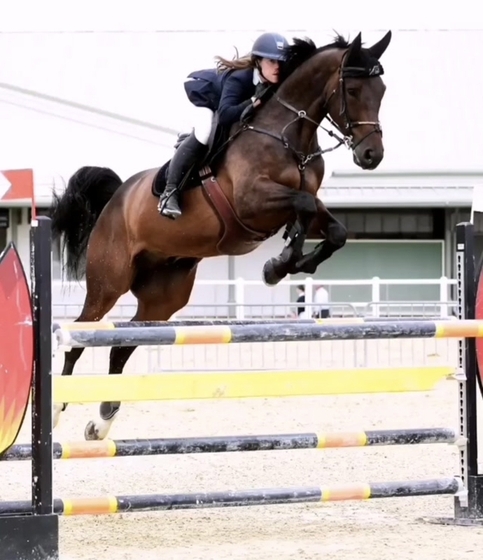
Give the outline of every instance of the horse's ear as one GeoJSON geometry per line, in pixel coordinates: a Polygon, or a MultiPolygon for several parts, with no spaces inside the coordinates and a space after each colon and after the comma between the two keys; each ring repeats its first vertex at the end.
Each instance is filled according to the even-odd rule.
{"type": "Polygon", "coordinates": [[[350,59],[351,55],[355,55],[356,54],[360,51],[362,44],[362,39],[361,32],[359,32],[359,33],[350,44],[347,55],[347,59],[350,59]]]}
{"type": "Polygon", "coordinates": [[[392,32],[388,31],[386,35],[380,40],[368,49],[368,50],[373,57],[379,60],[380,58],[387,48],[391,40],[392,36],[392,32]]]}

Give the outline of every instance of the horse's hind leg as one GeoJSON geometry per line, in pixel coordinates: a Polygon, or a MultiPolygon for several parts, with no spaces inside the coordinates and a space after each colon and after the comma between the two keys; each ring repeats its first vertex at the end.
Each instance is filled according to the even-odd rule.
{"type": "MultiPolygon", "coordinates": [[[[138,263],[135,279],[131,290],[138,300],[138,307],[132,321],[162,321],[167,320],[177,311],[188,304],[196,274],[198,259],[179,259],[174,265],[138,263]]],[[[100,440],[106,438],[120,408],[121,402],[102,402],[99,409],[100,419],[88,423],[85,429],[85,440],[100,440]]],[[[109,374],[122,374],[123,368],[134,351],[136,346],[130,347],[112,347],[110,356],[109,374]]]]}
{"type": "MultiPolygon", "coordinates": [[[[127,246],[122,248],[122,234],[117,237],[118,248],[114,250],[99,237],[96,229],[92,235],[91,243],[92,249],[90,253],[86,273],[86,285],[87,291],[83,309],[75,322],[99,321],[112,309],[119,297],[128,291],[132,280],[132,269],[127,246]]],[[[82,354],[85,348],[74,348],[65,354],[63,369],[61,375],[72,375],[76,363],[82,354]]],[[[67,408],[67,403],[54,403],[54,412],[53,427],[57,425],[61,412],[67,408]]]]}

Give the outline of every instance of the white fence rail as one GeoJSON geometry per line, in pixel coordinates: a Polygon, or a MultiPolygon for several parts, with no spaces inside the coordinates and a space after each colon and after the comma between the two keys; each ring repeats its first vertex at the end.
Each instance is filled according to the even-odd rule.
{"type": "MultiPolygon", "coordinates": [[[[456,304],[453,292],[456,281],[445,277],[433,279],[383,279],[374,277],[369,279],[359,280],[316,280],[309,278],[302,280],[287,280],[274,287],[267,287],[261,280],[247,280],[240,278],[233,280],[198,280],[195,284],[189,304],[176,315],[176,317],[203,318],[275,318],[295,316],[297,305],[293,292],[295,286],[305,285],[305,303],[300,305],[310,309],[315,306],[314,299],[315,290],[322,284],[329,293],[329,305],[332,316],[363,316],[367,317],[428,316],[448,317],[454,314],[456,304]],[[415,291],[411,298],[391,299],[391,287],[414,287],[415,291]],[[436,297],[428,299],[417,298],[417,291],[423,286],[432,286],[436,297]],[[347,298],[341,301],[333,300],[332,293],[341,287],[346,288],[347,298]],[[359,295],[361,287],[367,288],[367,298],[363,298],[352,300],[351,288],[359,295]]],[[[82,308],[85,295],[85,283],[62,282],[56,281],[53,285],[53,317],[58,320],[72,320],[78,316],[82,308]]],[[[112,319],[130,319],[136,311],[136,300],[131,293],[122,296],[117,304],[106,316],[112,319]]]]}

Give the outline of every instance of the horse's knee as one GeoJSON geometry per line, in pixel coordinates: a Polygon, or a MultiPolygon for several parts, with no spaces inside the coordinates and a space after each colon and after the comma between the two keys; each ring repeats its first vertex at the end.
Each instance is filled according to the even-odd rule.
{"type": "Polygon", "coordinates": [[[297,214],[313,216],[317,213],[317,209],[316,198],[311,194],[307,192],[302,191],[301,193],[300,191],[296,193],[294,203],[294,207],[297,214]]]}
{"type": "Polygon", "coordinates": [[[342,248],[346,243],[348,235],[347,229],[339,222],[333,222],[329,227],[329,239],[332,244],[338,249],[342,248]]]}

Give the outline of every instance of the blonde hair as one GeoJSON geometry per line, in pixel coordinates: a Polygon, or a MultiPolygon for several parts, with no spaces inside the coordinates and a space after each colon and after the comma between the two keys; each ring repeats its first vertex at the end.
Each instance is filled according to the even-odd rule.
{"type": "Polygon", "coordinates": [[[250,54],[245,55],[240,57],[238,54],[238,50],[235,48],[236,53],[235,57],[231,61],[221,56],[215,56],[216,64],[217,69],[220,73],[227,70],[238,70],[252,68],[256,68],[256,59],[250,54]]]}

